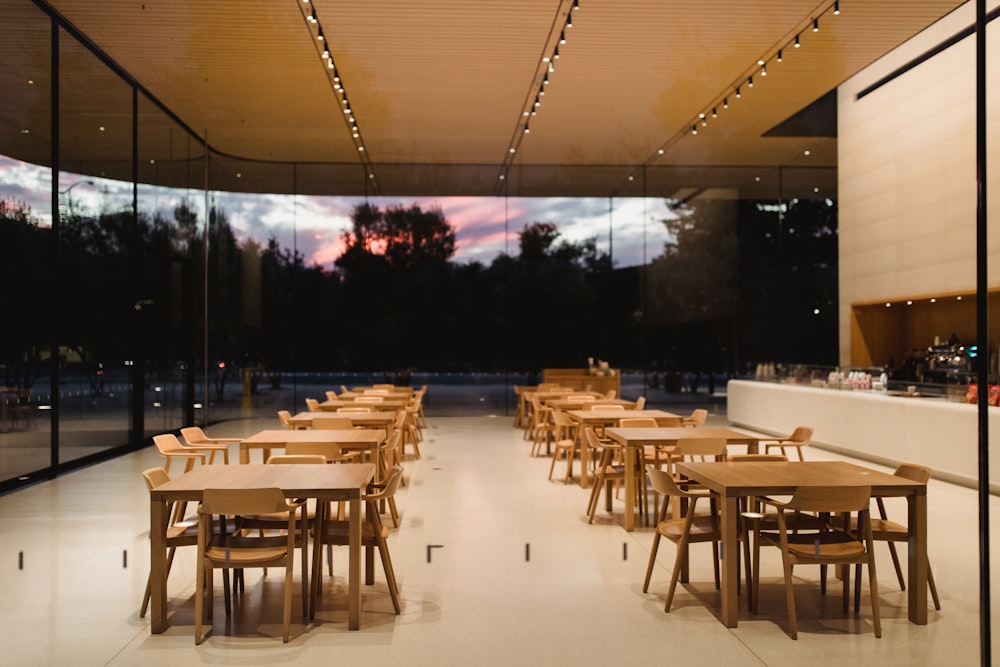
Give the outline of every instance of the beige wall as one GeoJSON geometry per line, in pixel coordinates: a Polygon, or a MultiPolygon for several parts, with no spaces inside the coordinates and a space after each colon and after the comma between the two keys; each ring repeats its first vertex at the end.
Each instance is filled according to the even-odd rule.
{"type": "MultiPolygon", "coordinates": [[[[974,7],[969,3],[843,84],[838,92],[840,364],[852,364],[852,327],[856,341],[859,333],[851,305],[975,292],[976,269],[975,36],[968,38],[861,99],[856,99],[857,92],[974,23],[974,7]]],[[[1000,156],[996,130],[1000,106],[1000,26],[995,21],[988,30],[989,154],[994,166],[987,171],[992,204],[989,208],[989,283],[992,289],[1000,285],[1000,156]]]]}

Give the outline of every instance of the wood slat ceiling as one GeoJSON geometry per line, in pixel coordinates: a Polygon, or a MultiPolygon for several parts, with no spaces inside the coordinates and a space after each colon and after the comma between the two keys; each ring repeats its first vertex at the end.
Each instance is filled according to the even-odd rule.
{"type": "MultiPolygon", "coordinates": [[[[836,163],[835,137],[764,137],[765,133],[823,97],[845,79],[957,7],[956,0],[844,0],[836,17],[830,1],[786,0],[678,2],[671,0],[580,0],[570,28],[565,27],[574,0],[247,0],[237,3],[214,0],[50,0],[51,7],[214,149],[211,187],[234,190],[320,194],[586,196],[665,194],[678,187],[726,187],[760,167],[833,167],[836,163]],[[314,10],[345,85],[365,150],[359,151],[321,56],[315,27],[305,19],[314,10]],[[526,135],[523,114],[543,87],[544,57],[552,54],[562,32],[566,38],[526,135]],[[695,136],[689,132],[693,118],[715,106],[720,114],[695,136]],[[767,59],[766,79],[754,62],[767,59]],[[820,16],[820,31],[812,32],[812,18],[820,16]],[[800,32],[802,49],[789,47],[800,32]]],[[[97,175],[118,174],[130,164],[129,87],[105,73],[86,50],[63,39],[63,117],[64,168],[97,175]]],[[[38,82],[26,93],[21,70],[8,67],[0,82],[12,95],[1,103],[3,153],[44,165],[46,129],[47,29],[38,10],[22,0],[1,0],[0,57],[33,70],[38,82]],[[28,125],[34,133],[29,140],[17,129],[28,125]]],[[[142,99],[139,131],[141,178],[174,185],[191,178],[203,151],[151,102],[142,99]]]]}

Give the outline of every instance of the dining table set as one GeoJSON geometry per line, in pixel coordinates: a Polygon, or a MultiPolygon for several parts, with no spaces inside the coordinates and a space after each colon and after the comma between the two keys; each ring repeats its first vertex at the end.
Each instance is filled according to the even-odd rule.
{"type": "MultiPolygon", "coordinates": [[[[402,414],[413,420],[412,438],[419,438],[422,416],[421,400],[427,389],[373,387],[343,388],[342,394],[323,402],[328,405],[341,402],[353,407],[366,406],[368,410],[332,413],[328,408],[302,411],[285,420],[282,428],[267,428],[244,437],[208,439],[200,443],[183,445],[175,455],[201,457],[203,465],[189,467],[184,474],[149,489],[150,509],[150,566],[148,598],[151,615],[150,629],[153,634],[163,633],[168,625],[167,580],[173,548],[168,546],[172,535],[178,534],[178,517],[170,508],[202,502],[206,489],[230,491],[278,488],[288,500],[311,499],[318,508],[341,502],[345,508],[346,544],[348,548],[348,630],[360,629],[362,549],[365,522],[381,521],[362,509],[363,502],[373,490],[384,487],[383,480],[392,464],[402,464],[401,454],[383,462],[383,449],[389,441],[402,436],[393,432],[404,422],[402,414]],[[269,465],[288,450],[300,451],[314,446],[317,451],[335,451],[342,454],[330,465],[281,461],[284,465],[269,465]],[[238,465],[209,465],[204,463],[203,452],[231,444],[238,446],[238,465]],[[334,416],[345,424],[337,428],[314,428],[314,421],[334,416]],[[378,396],[378,401],[356,401],[363,396],[378,396]]],[[[369,556],[367,582],[371,583],[372,560],[369,556]]],[[[380,513],[386,507],[383,501],[378,505],[380,513]]],[[[310,598],[309,609],[315,609],[315,602],[310,598]]]]}
{"type": "MultiPolygon", "coordinates": [[[[644,407],[644,401],[613,400],[574,388],[551,386],[517,386],[518,408],[513,425],[524,430],[526,439],[536,438],[540,432],[549,438],[554,429],[540,424],[540,420],[568,423],[552,416],[561,409],[574,427],[567,433],[556,429],[554,433],[571,438],[580,461],[579,485],[585,488],[594,483],[596,454],[583,436],[587,428],[600,435],[600,443],[610,443],[621,458],[614,464],[621,473],[623,512],[621,526],[630,533],[637,528],[637,519],[651,514],[642,511],[649,452],[663,454],[661,461],[679,483],[703,489],[715,500],[719,547],[721,603],[720,620],[728,627],[737,627],[741,544],[748,539],[745,529],[754,513],[745,511],[751,499],[791,496],[801,489],[818,491],[858,487],[868,490],[872,501],[893,497],[906,499],[907,519],[903,538],[909,556],[906,570],[907,616],[912,623],[922,625],[928,623],[927,482],[840,461],[788,461],[784,455],[761,455],[782,444],[783,438],[738,430],[727,426],[697,425],[686,416],[644,407]],[[716,456],[683,457],[677,445],[699,441],[725,443],[721,454],[716,456]],[[658,426],[621,426],[622,419],[653,419],[658,426]]],[[[681,510],[664,505],[663,516],[679,518],[681,510]]],[[[687,553],[689,541],[678,546],[687,553]]],[[[686,557],[678,556],[678,562],[687,563],[686,557]]],[[[538,446],[532,452],[541,456],[538,446]]]]}

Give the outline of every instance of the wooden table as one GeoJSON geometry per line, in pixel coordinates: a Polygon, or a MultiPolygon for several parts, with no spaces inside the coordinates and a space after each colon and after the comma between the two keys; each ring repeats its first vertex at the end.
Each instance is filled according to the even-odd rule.
{"type": "Polygon", "coordinates": [[[368,463],[363,464],[307,465],[303,464],[275,465],[252,464],[236,466],[203,466],[150,490],[150,543],[151,633],[160,634],[167,628],[166,548],[164,542],[168,519],[167,504],[173,501],[200,502],[205,488],[237,489],[278,487],[289,498],[314,498],[321,502],[346,501],[349,506],[349,593],[348,628],[356,631],[360,626],[361,588],[360,579],[362,535],[362,496],[375,474],[375,465],[368,463]]]}
{"type": "Polygon", "coordinates": [[[871,486],[873,497],[906,496],[908,505],[908,615],[911,622],[922,625],[927,623],[927,523],[926,484],[844,462],[834,461],[789,462],[684,462],[676,464],[676,471],[700,483],[721,497],[722,560],[721,577],[722,599],[722,622],[728,627],[737,627],[738,597],[738,563],[740,556],[737,531],[738,500],[746,496],[791,495],[798,487],[821,486],[871,486]]]}
{"type": "Polygon", "coordinates": [[[396,418],[397,412],[393,411],[380,411],[368,413],[341,413],[333,414],[322,412],[303,411],[291,416],[290,421],[294,429],[307,429],[312,428],[312,421],[317,416],[328,418],[336,417],[350,420],[354,427],[375,428],[384,428],[392,426],[396,418]]]}
{"type": "Polygon", "coordinates": [[[356,397],[340,397],[335,400],[326,400],[319,403],[320,411],[336,412],[339,408],[346,407],[369,407],[374,411],[397,410],[402,409],[408,405],[409,399],[390,396],[382,396],[383,400],[378,402],[356,401],[356,397]]]}
{"type": "Polygon", "coordinates": [[[757,452],[757,444],[761,437],[727,428],[715,427],[648,427],[646,428],[606,428],[607,436],[623,445],[625,452],[625,530],[630,531],[634,530],[635,516],[635,501],[637,481],[635,471],[638,461],[638,448],[650,445],[675,444],[677,440],[687,438],[724,438],[728,444],[747,444],[750,453],[757,452]]]}
{"type": "Polygon", "coordinates": [[[250,449],[264,449],[264,460],[272,449],[284,448],[289,443],[334,443],[347,450],[362,450],[373,451],[385,438],[385,432],[380,429],[324,429],[314,430],[266,429],[240,441],[239,463],[247,465],[250,461],[250,449]]]}
{"type": "Polygon", "coordinates": [[[680,415],[660,410],[651,409],[635,410],[599,410],[570,410],[566,413],[577,426],[577,442],[580,449],[580,454],[582,471],[580,477],[580,487],[587,488],[590,484],[589,464],[590,460],[590,449],[583,436],[583,428],[597,426],[605,428],[617,426],[622,418],[652,418],[656,419],[667,418],[680,418],[680,415]]]}
{"type": "Polygon", "coordinates": [[[621,405],[627,410],[631,410],[635,408],[636,402],[630,400],[618,398],[613,399],[597,398],[591,401],[572,400],[567,397],[557,397],[541,401],[544,405],[553,409],[566,411],[583,409],[585,406],[593,404],[606,405],[621,405]]]}

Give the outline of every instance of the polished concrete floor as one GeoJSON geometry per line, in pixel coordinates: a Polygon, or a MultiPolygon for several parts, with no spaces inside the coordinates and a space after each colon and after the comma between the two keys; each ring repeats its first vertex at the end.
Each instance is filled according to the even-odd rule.
{"type": "MultiPolygon", "coordinates": [[[[402,524],[389,538],[401,590],[402,614],[394,616],[380,567],[374,585],[363,590],[362,630],[346,631],[345,550],[334,550],[335,577],[326,579],[317,620],[304,624],[296,595],[290,643],[281,642],[281,574],[248,572],[246,591],[227,620],[218,594],[213,631],[200,647],[193,643],[194,548],[180,549],[168,583],[170,627],[156,636],[138,613],[148,566],[148,498],[140,471],[163,463],[153,447],[0,497],[0,563],[3,585],[0,614],[4,637],[0,665],[161,665],[206,664],[606,665],[611,664],[745,665],[979,665],[980,638],[977,494],[972,490],[932,481],[929,490],[930,559],[941,595],[942,611],[930,610],[927,626],[911,625],[885,546],[880,544],[878,568],[884,636],[874,638],[867,584],[864,588],[860,614],[841,615],[839,591],[820,597],[816,567],[796,569],[800,639],[789,639],[778,554],[763,552],[761,607],[756,616],[741,608],[738,628],[726,629],[718,620],[719,597],[713,586],[709,545],[693,545],[690,584],[680,586],[670,614],[662,610],[675,550],[664,542],[649,594],[641,590],[653,532],[646,526],[627,534],[622,527],[622,502],[588,526],[584,512],[589,495],[577,485],[547,480],[549,460],[528,456],[531,448],[507,417],[431,417],[420,459],[407,461],[408,484],[398,495],[402,524]]],[[[271,420],[244,420],[211,427],[211,435],[239,435],[274,426],[271,420]]],[[[810,447],[807,459],[840,459],[837,455],[810,447]]],[[[889,503],[890,514],[905,519],[905,506],[889,503]]]]}

